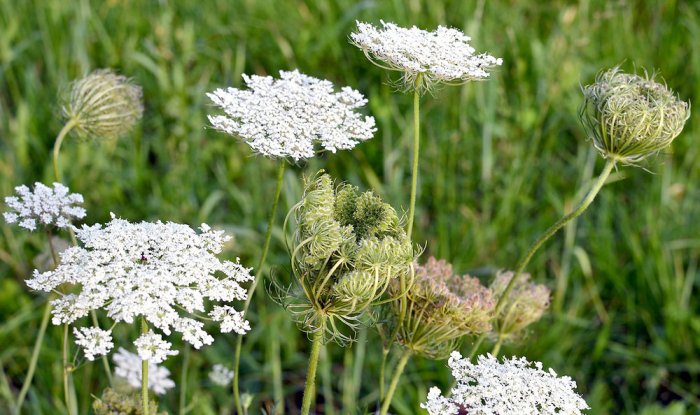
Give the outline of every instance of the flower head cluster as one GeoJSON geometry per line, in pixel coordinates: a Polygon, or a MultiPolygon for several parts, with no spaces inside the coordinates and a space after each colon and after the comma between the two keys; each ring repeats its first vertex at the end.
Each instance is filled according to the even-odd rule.
{"type": "Polygon", "coordinates": [[[269,76],[243,75],[248,91],[233,88],[219,89],[206,95],[227,114],[208,117],[214,128],[242,138],[255,152],[271,158],[281,158],[290,157],[296,161],[313,157],[318,143],[322,149],[333,152],[351,149],[360,142],[372,138],[376,130],[374,117],[365,117],[354,111],[368,103],[363,95],[350,87],[343,87],[340,92],[335,92],[332,82],[305,75],[296,70],[290,72],[281,70],[279,80],[269,76]]]}
{"type": "MultiPolygon", "coordinates": [[[[519,336],[527,326],[539,320],[550,305],[550,289],[544,285],[531,283],[529,274],[524,273],[516,281],[504,302],[499,313],[494,320],[494,336],[508,339],[519,336]]],[[[498,273],[491,287],[495,297],[500,299],[514,275],[511,271],[498,273]]]]}
{"type": "Polygon", "coordinates": [[[83,202],[83,195],[76,193],[69,193],[69,189],[61,183],[54,183],[52,188],[38,182],[36,182],[33,190],[24,185],[15,187],[16,196],[9,196],[5,198],[5,203],[12,210],[4,213],[6,223],[18,223],[19,226],[32,231],[36,230],[38,226],[54,226],[60,228],[66,228],[70,226],[72,220],[85,218],[86,210],[80,206],[83,202]]]}
{"type": "Polygon", "coordinates": [[[461,408],[471,415],[516,414],[534,414],[543,415],[556,414],[579,415],[582,410],[589,409],[586,403],[575,391],[576,383],[568,376],[558,377],[552,368],[544,372],[542,362],[529,362],[524,358],[505,359],[501,362],[491,355],[479,356],[477,364],[472,364],[469,359],[464,358],[457,352],[453,352],[449,360],[449,364],[456,382],[449,397],[442,396],[438,388],[431,388],[427,402],[420,405],[431,415],[458,415],[461,408]]]}
{"type": "Polygon", "coordinates": [[[234,371],[221,364],[215,364],[210,372],[208,376],[211,381],[215,384],[221,386],[226,386],[230,384],[234,377],[234,371]]]}
{"type": "MultiPolygon", "coordinates": [[[[132,388],[140,388],[142,384],[142,361],[140,356],[130,352],[120,347],[113,357],[115,365],[115,375],[125,380],[132,388]]],[[[150,361],[148,371],[148,388],[156,394],[163,395],[167,390],[175,387],[175,382],[170,377],[170,372],[167,368],[158,365],[154,362],[150,361]]]]}
{"type": "Polygon", "coordinates": [[[85,356],[88,360],[93,361],[96,355],[105,355],[111,350],[114,345],[112,341],[111,331],[103,330],[97,327],[83,327],[81,328],[74,328],[75,343],[82,348],[85,356]]]}
{"type": "MultiPolygon", "coordinates": [[[[425,265],[415,265],[415,280],[405,296],[408,311],[403,317],[403,321],[398,321],[400,314],[400,300],[388,303],[387,322],[390,332],[399,327],[398,336],[395,340],[401,345],[423,355],[435,358],[445,358],[464,335],[485,333],[491,329],[490,321],[493,316],[495,303],[491,290],[481,284],[478,278],[467,275],[456,275],[448,262],[430,257],[425,265]]],[[[393,283],[390,292],[398,298],[401,294],[399,284],[393,283]]]]}
{"type": "MultiPolygon", "coordinates": [[[[246,299],[247,293],[240,284],[253,279],[249,270],[235,262],[219,260],[216,256],[229,238],[220,231],[215,231],[203,224],[199,234],[187,225],[172,223],[131,223],[125,220],[114,218],[106,225],[84,226],[75,233],[85,247],[71,247],[61,254],[61,263],[55,270],[42,273],[36,271],[28,283],[31,288],[50,292],[63,283],[81,286],[78,294],[67,294],[52,302],[53,324],[69,324],[86,315],[92,310],[104,309],[109,317],[118,322],[133,323],[139,316],[168,336],[173,331],[181,333],[183,339],[197,348],[213,342],[213,337],[204,330],[204,323],[194,318],[194,314],[206,312],[205,300],[228,302],[246,299]]],[[[169,343],[152,331],[141,336],[135,343],[143,359],[161,362],[169,353],[169,343]]],[[[221,321],[222,331],[236,331],[242,334],[249,328],[248,323],[230,308],[214,307],[210,315],[214,321],[221,321]]]]}
{"type": "Polygon", "coordinates": [[[403,81],[408,88],[423,89],[437,83],[462,83],[474,80],[481,80],[489,77],[489,70],[502,64],[502,59],[494,57],[486,53],[475,54],[475,49],[468,43],[471,39],[458,29],[439,26],[433,33],[415,27],[405,28],[382,21],[382,28],[367,23],[357,22],[357,31],[351,34],[352,43],[364,51],[367,57],[378,66],[403,73],[403,81]]]}
{"type": "Polygon", "coordinates": [[[294,243],[291,247],[293,272],[301,288],[300,292],[288,293],[284,303],[299,320],[303,329],[310,331],[321,329],[328,330],[332,338],[341,342],[346,339],[337,329],[336,319],[352,327],[355,320],[384,294],[392,280],[399,278],[408,278],[412,275],[413,247],[401,225],[395,210],[371,192],[360,193],[357,187],[344,184],[336,187],[329,175],[322,175],[307,184],[303,199],[293,209],[298,224],[294,243]]]}
{"type": "Polygon", "coordinates": [[[143,114],[142,93],[141,87],[133,84],[125,77],[117,74],[109,69],[98,69],[81,79],[73,82],[68,92],[64,94],[62,111],[65,118],[74,123],[74,127],[79,134],[83,136],[105,138],[117,138],[130,131],[143,114]]]}
{"type": "MultiPolygon", "coordinates": [[[[142,414],[143,408],[141,393],[134,391],[130,388],[126,391],[118,389],[106,388],[100,398],[95,398],[92,407],[94,415],[133,415],[142,414]]],[[[164,411],[159,413],[156,401],[151,398],[148,403],[150,414],[165,415],[169,415],[164,411]]]]}
{"type": "Polygon", "coordinates": [[[596,149],[606,158],[611,158],[627,163],[637,162],[668,147],[680,133],[690,115],[690,104],[679,99],[666,85],[654,81],[654,76],[622,73],[617,67],[599,74],[594,84],[583,87],[584,101],[580,110],[580,116],[596,149]]]}

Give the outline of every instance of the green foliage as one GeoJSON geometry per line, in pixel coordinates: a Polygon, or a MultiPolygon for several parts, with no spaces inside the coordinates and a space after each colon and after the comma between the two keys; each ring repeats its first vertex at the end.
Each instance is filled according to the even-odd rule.
{"type": "MultiPolygon", "coordinates": [[[[408,206],[411,97],[395,92],[392,75],[368,63],[363,53],[347,43],[356,19],[377,23],[381,19],[431,29],[442,23],[463,29],[477,48],[505,58],[491,81],[435,90],[423,98],[424,130],[414,239],[432,255],[451,260],[456,271],[485,275],[513,265],[532,240],[573,204],[573,192],[600,170],[600,163],[577,118],[582,86],[593,82],[599,70],[621,64],[628,73],[636,66],[657,70],[684,101],[697,102],[700,95],[700,6],[694,2],[667,0],[511,2],[489,1],[329,1],[215,0],[199,2],[0,0],[0,195],[9,195],[15,185],[52,180],[50,151],[61,124],[58,90],[96,68],[111,67],[143,87],[145,116],[132,133],[118,140],[87,142],[67,139],[61,153],[66,184],[85,195],[89,223],[107,221],[110,210],[129,220],[164,220],[221,225],[236,235],[233,249],[249,267],[259,260],[277,165],[252,155],[245,145],[205,127],[211,108],[204,94],[216,87],[241,84],[240,73],[272,74],[297,67],[308,74],[358,88],[369,97],[369,112],[377,118],[378,136],[349,152],[329,154],[287,172],[280,211],[288,211],[302,196],[300,176],[324,168],[335,177],[374,192],[400,211],[408,206]]],[[[669,152],[651,159],[651,175],[639,169],[620,169],[585,215],[546,245],[527,270],[553,289],[552,309],[523,342],[504,347],[504,354],[523,354],[574,378],[592,407],[591,414],[636,413],[651,405],[697,408],[700,404],[700,306],[697,299],[700,252],[700,148],[697,144],[698,119],[693,115],[669,152]]],[[[1,223],[0,235],[0,413],[22,384],[44,299],[28,291],[23,281],[31,274],[33,258],[46,247],[43,235],[22,233],[1,223]]],[[[250,316],[253,330],[244,338],[241,389],[256,396],[251,408],[271,408],[275,367],[282,368],[288,407],[298,407],[307,361],[307,339],[259,289],[250,316]]],[[[368,341],[345,350],[329,345],[330,376],[318,386],[335,392],[336,401],[319,399],[319,409],[345,408],[337,391],[356,384],[356,395],[342,397],[360,408],[376,409],[380,355],[377,335],[359,330],[368,341]]],[[[211,348],[192,354],[187,391],[193,414],[214,414],[231,404],[228,390],[212,388],[204,380],[212,363],[231,362],[232,339],[221,335],[211,348]]],[[[24,413],[54,415],[61,400],[60,329],[51,327],[24,413]]],[[[412,415],[430,386],[448,387],[446,362],[416,359],[410,363],[394,400],[394,413],[412,415]]],[[[99,362],[84,364],[74,373],[81,414],[89,412],[90,394],[107,386],[99,362]]],[[[289,264],[279,215],[268,262],[278,279],[290,280],[289,264]]],[[[177,413],[178,392],[162,397],[160,407],[177,413]]],[[[168,364],[180,386],[180,362],[175,358],[168,364]]],[[[115,342],[125,342],[130,333],[116,332],[115,342]]]]}

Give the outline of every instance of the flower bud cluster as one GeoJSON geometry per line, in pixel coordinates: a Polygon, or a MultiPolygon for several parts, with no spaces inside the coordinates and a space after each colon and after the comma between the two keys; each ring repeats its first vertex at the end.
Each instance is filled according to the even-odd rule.
{"type": "Polygon", "coordinates": [[[606,158],[611,158],[627,163],[637,162],[668,147],[680,133],[690,115],[690,105],[679,98],[663,84],[656,82],[653,76],[622,73],[617,67],[600,74],[594,83],[583,88],[584,101],[580,110],[581,119],[596,149],[606,158]]]}
{"type": "Polygon", "coordinates": [[[293,210],[298,225],[292,250],[292,263],[293,271],[301,289],[297,296],[292,295],[287,301],[289,310],[298,310],[295,314],[305,330],[314,331],[324,326],[337,341],[347,338],[335,329],[335,320],[329,326],[321,322],[328,318],[341,320],[345,325],[354,326],[351,322],[357,318],[386,292],[391,282],[398,278],[407,278],[412,274],[413,248],[401,225],[398,215],[393,208],[371,192],[362,193],[354,186],[343,184],[336,187],[329,175],[324,174],[307,184],[303,198],[293,210]]]}
{"type": "Polygon", "coordinates": [[[143,113],[142,88],[134,84],[127,78],[108,69],[98,69],[81,79],[73,82],[68,92],[64,94],[62,110],[64,116],[69,122],[73,122],[76,130],[81,136],[105,138],[117,138],[129,132],[141,118],[143,113]]]}
{"type": "MultiPolygon", "coordinates": [[[[430,257],[424,265],[415,265],[415,280],[405,296],[406,311],[401,322],[401,301],[394,301],[386,305],[389,309],[387,322],[389,331],[399,328],[396,340],[399,344],[413,351],[432,358],[442,358],[447,356],[455,347],[460,338],[466,335],[484,333],[491,329],[491,321],[496,303],[490,289],[482,285],[478,278],[467,275],[458,275],[454,273],[451,264],[444,260],[440,260],[430,257]]],[[[400,287],[395,282],[390,289],[392,295],[401,296],[400,287]]]]}
{"type": "MultiPolygon", "coordinates": [[[[504,302],[499,313],[493,320],[494,328],[492,337],[496,338],[500,337],[506,340],[516,338],[522,335],[525,328],[540,319],[550,305],[550,289],[544,285],[530,282],[530,275],[524,272],[516,281],[504,302]]],[[[514,275],[512,271],[498,272],[491,286],[494,296],[499,300],[514,275]]]]}

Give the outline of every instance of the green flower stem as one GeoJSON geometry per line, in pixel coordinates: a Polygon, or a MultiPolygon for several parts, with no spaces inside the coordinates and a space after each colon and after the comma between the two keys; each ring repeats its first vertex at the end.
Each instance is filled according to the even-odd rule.
{"type": "Polygon", "coordinates": [[[16,415],[20,415],[22,406],[32,382],[33,377],[37,364],[40,352],[43,345],[43,341],[47,328],[50,316],[51,306],[50,299],[47,299],[39,330],[32,353],[29,368],[18,397],[14,413],[16,415]]]}
{"type": "MultiPolygon", "coordinates": [[[[257,269],[258,277],[253,281],[243,307],[243,317],[247,314],[251,299],[255,291],[258,284],[264,275],[262,271],[269,248],[271,240],[273,226],[280,195],[282,187],[285,167],[285,161],[280,159],[279,164],[275,194],[269,219],[262,253],[257,269]]],[[[234,359],[233,366],[234,376],[232,384],[234,401],[237,413],[242,414],[244,413],[239,390],[239,383],[240,373],[239,369],[242,344],[242,335],[237,335],[234,353],[234,359]]]]}
{"type": "Polygon", "coordinates": [[[59,155],[61,146],[64,139],[67,136],[68,132],[74,128],[77,123],[73,118],[66,123],[60,131],[55,141],[53,151],[53,162],[54,174],[57,181],[61,182],[61,177],[59,163],[59,155]]]}
{"type": "Polygon", "coordinates": [[[320,349],[321,349],[324,332],[324,326],[323,321],[318,330],[313,335],[311,353],[310,351],[309,361],[301,411],[301,415],[309,415],[310,409],[315,397],[315,383],[316,373],[320,349]]]}
{"type": "Polygon", "coordinates": [[[62,350],[63,375],[64,397],[67,409],[68,415],[73,415],[74,413],[73,409],[74,407],[71,401],[70,396],[70,383],[72,380],[70,374],[71,369],[68,362],[68,348],[69,328],[69,324],[64,324],[64,328],[62,350]]]}
{"type": "Polygon", "coordinates": [[[379,401],[382,402],[385,396],[385,379],[386,365],[388,357],[390,350],[390,346],[388,347],[384,347],[382,351],[382,358],[380,368],[380,372],[379,383],[380,381],[379,390],[379,401]]]}
{"type": "Polygon", "coordinates": [[[183,353],[183,359],[182,364],[180,384],[179,407],[179,415],[185,415],[187,411],[187,387],[188,371],[190,356],[190,346],[186,342],[185,349],[183,353]]]}
{"type": "Polygon", "coordinates": [[[504,340],[504,337],[501,333],[498,337],[498,339],[493,348],[491,352],[491,354],[495,357],[497,357],[504,340]]]}
{"type": "MultiPolygon", "coordinates": [[[[590,190],[585,197],[573,211],[565,215],[556,222],[542,235],[534,242],[527,252],[518,263],[515,273],[501,295],[495,307],[495,315],[499,314],[505,304],[505,301],[520,275],[521,275],[531,259],[538,249],[560,229],[573,219],[581,215],[591,204],[605,183],[615,165],[617,160],[611,157],[607,159],[603,170],[599,176],[592,185],[590,190]]],[[[470,353],[470,359],[474,357],[478,348],[486,334],[483,334],[480,339],[476,342],[470,353]]]]}
{"type": "Polygon", "coordinates": [[[407,230],[407,235],[410,240],[412,234],[415,211],[415,207],[417,191],[418,170],[419,164],[420,134],[420,98],[419,85],[421,81],[420,76],[416,79],[416,87],[414,91],[413,106],[414,128],[413,154],[411,188],[407,230]]]}
{"type": "MultiPolygon", "coordinates": [[[[113,386],[113,380],[110,365],[106,355],[102,355],[101,359],[103,364],[103,367],[109,383],[110,387],[113,386]]],[[[100,328],[98,318],[95,310],[90,310],[91,316],[94,327],[100,328]]]]}
{"type": "MultiPolygon", "coordinates": [[[[145,360],[142,360],[142,369],[141,384],[142,399],[143,415],[149,415],[149,407],[148,384],[148,375],[149,361],[145,360]]],[[[148,333],[148,325],[145,318],[142,318],[141,327],[142,334],[148,333]]]]}
{"type": "Polygon", "coordinates": [[[390,384],[380,410],[380,415],[385,415],[387,414],[394,394],[400,378],[408,361],[413,353],[408,349],[404,350],[396,367],[390,384]]]}

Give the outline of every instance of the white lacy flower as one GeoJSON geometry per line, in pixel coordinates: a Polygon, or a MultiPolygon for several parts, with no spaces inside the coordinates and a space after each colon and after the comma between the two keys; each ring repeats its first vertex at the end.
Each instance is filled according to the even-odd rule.
{"type": "Polygon", "coordinates": [[[232,307],[228,306],[217,306],[212,309],[209,316],[215,321],[220,322],[221,332],[226,333],[233,331],[239,334],[244,334],[251,329],[248,321],[244,319],[243,313],[236,310],[232,307]]]}
{"type": "Polygon", "coordinates": [[[76,339],[75,343],[83,348],[84,355],[88,360],[93,361],[95,356],[106,355],[113,347],[111,332],[107,330],[102,330],[96,327],[91,327],[87,328],[83,327],[81,328],[74,328],[73,332],[76,339]]]}
{"type": "Polygon", "coordinates": [[[141,359],[158,364],[166,360],[168,356],[177,355],[178,351],[171,350],[172,344],[162,339],[162,336],[151,330],[143,334],[133,343],[137,348],[137,353],[141,359]]]}
{"type": "Polygon", "coordinates": [[[350,87],[343,87],[340,92],[335,92],[333,83],[308,76],[295,71],[280,71],[280,80],[270,76],[242,75],[249,90],[241,90],[233,88],[219,89],[206,95],[227,115],[208,116],[213,127],[224,132],[241,137],[256,152],[271,158],[292,157],[295,161],[313,157],[316,149],[314,144],[319,143],[321,148],[333,152],[350,149],[360,142],[372,138],[376,130],[374,117],[365,117],[354,111],[368,103],[363,95],[350,87]]]}
{"type": "MultiPolygon", "coordinates": [[[[78,293],[65,295],[52,302],[53,324],[69,324],[89,314],[90,310],[104,309],[115,322],[133,323],[143,316],[150,325],[168,335],[173,331],[181,333],[184,340],[197,348],[213,342],[213,338],[204,329],[204,324],[196,319],[195,313],[207,313],[204,302],[243,300],[247,298],[247,292],[240,284],[255,278],[239,262],[221,261],[216,257],[229,237],[202,224],[200,234],[186,225],[171,223],[134,223],[115,218],[105,225],[84,226],[75,233],[85,247],[72,247],[61,253],[61,263],[55,270],[42,273],[35,271],[32,279],[27,281],[28,286],[36,290],[53,291],[61,284],[69,284],[81,287],[78,293]]],[[[239,322],[240,334],[248,327],[247,322],[239,322]]],[[[231,324],[227,322],[221,327],[228,330],[231,324]]]]}
{"type": "Polygon", "coordinates": [[[485,79],[489,77],[489,69],[502,64],[502,59],[494,57],[486,53],[475,54],[475,50],[468,42],[472,39],[457,29],[440,26],[433,33],[415,27],[405,28],[381,20],[382,28],[378,28],[371,24],[357,21],[357,31],[351,34],[351,42],[364,51],[368,58],[382,68],[404,72],[403,79],[407,85],[422,88],[428,87],[433,83],[441,82],[450,83],[462,83],[467,81],[485,79]],[[415,85],[420,75],[421,85],[415,85]]]}
{"type": "Polygon", "coordinates": [[[233,379],[234,374],[233,370],[229,369],[221,364],[215,364],[209,374],[209,379],[215,384],[222,386],[226,386],[230,384],[233,379]]]}
{"type": "Polygon", "coordinates": [[[5,198],[5,203],[12,210],[4,213],[5,221],[10,224],[15,223],[24,228],[33,231],[40,225],[62,228],[68,227],[73,219],[81,219],[85,217],[87,211],[78,205],[83,204],[83,195],[76,193],[69,193],[69,189],[61,183],[54,183],[52,188],[36,181],[33,190],[24,185],[15,187],[15,191],[18,196],[9,196],[5,198]]]}
{"type": "Polygon", "coordinates": [[[554,370],[542,371],[543,365],[539,362],[529,362],[524,357],[520,358],[505,359],[501,362],[491,355],[479,356],[477,364],[472,364],[469,359],[464,358],[457,352],[453,352],[448,362],[457,383],[452,389],[450,397],[441,396],[439,389],[431,388],[427,402],[420,404],[422,408],[427,409],[430,415],[457,415],[461,407],[471,415],[503,415],[507,414],[538,415],[560,414],[579,415],[581,411],[589,408],[585,401],[575,392],[576,384],[569,376],[558,377],[554,370]]]}
{"type": "MultiPolygon", "coordinates": [[[[124,379],[128,384],[134,388],[141,388],[142,366],[142,361],[138,355],[130,352],[120,347],[113,357],[115,365],[115,375],[120,378],[124,379]]],[[[149,362],[148,373],[148,388],[156,394],[163,395],[167,390],[175,387],[175,382],[169,378],[170,372],[167,368],[160,366],[153,362],[149,362]]]]}

